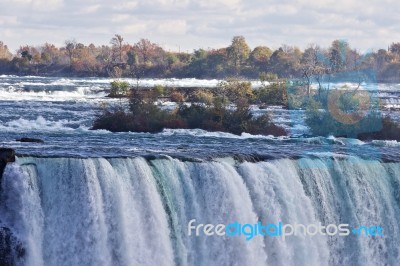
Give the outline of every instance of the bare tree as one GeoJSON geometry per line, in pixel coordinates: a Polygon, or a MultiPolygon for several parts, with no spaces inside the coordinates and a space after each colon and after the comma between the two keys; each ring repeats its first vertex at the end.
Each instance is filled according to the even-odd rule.
{"type": "Polygon", "coordinates": [[[119,60],[118,64],[119,63],[123,63],[123,42],[124,40],[122,36],[118,34],[114,34],[116,35],[110,40],[110,43],[113,47],[114,52],[116,53],[119,60]]]}
{"type": "Polygon", "coordinates": [[[66,40],[65,43],[65,49],[67,53],[68,58],[69,58],[70,69],[72,69],[73,58],[74,56],[74,51],[76,47],[77,43],[75,39],[71,39],[73,40],[66,40]]]}
{"type": "Polygon", "coordinates": [[[311,44],[304,52],[303,56],[301,60],[301,69],[303,77],[306,81],[307,87],[307,95],[310,96],[311,90],[312,79],[314,78],[318,83],[318,90],[320,95],[322,87],[321,81],[322,77],[326,72],[327,70],[321,58],[322,54],[320,47],[316,45],[311,44]]]}
{"type": "Polygon", "coordinates": [[[142,39],[134,45],[134,47],[137,52],[139,56],[140,61],[142,61],[142,63],[147,64],[154,60],[156,58],[161,58],[164,53],[162,48],[158,45],[154,43],[153,43],[147,39],[142,39]]]}

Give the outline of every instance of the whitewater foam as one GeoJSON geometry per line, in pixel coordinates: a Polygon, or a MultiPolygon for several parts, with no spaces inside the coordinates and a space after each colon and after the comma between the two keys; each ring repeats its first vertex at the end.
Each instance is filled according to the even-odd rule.
{"type": "Polygon", "coordinates": [[[303,265],[354,265],[359,266],[396,265],[400,257],[399,236],[400,207],[396,200],[400,182],[400,163],[383,163],[373,160],[365,160],[352,156],[339,157],[322,154],[316,157],[297,160],[283,159],[255,163],[245,162],[239,163],[230,158],[224,158],[203,162],[184,162],[170,157],[148,161],[141,158],[94,158],[82,159],[60,158],[18,158],[16,163],[8,165],[2,180],[0,212],[3,221],[23,243],[26,250],[23,265],[98,265],[102,266],[121,265],[303,265]],[[351,226],[378,225],[385,229],[385,238],[352,236],[345,237],[331,236],[292,236],[284,238],[258,236],[247,242],[244,237],[190,236],[186,232],[188,221],[194,219],[199,223],[226,224],[236,221],[243,223],[277,223],[328,224],[346,223],[351,226]]]}

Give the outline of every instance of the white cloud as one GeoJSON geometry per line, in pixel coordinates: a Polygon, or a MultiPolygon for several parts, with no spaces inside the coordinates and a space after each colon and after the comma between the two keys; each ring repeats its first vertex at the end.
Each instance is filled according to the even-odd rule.
{"type": "Polygon", "coordinates": [[[202,1],[198,1],[199,6],[204,8],[208,8],[208,9],[221,7],[231,9],[235,9],[239,7],[240,7],[241,1],[242,0],[204,0],[202,1]]]}
{"type": "Polygon", "coordinates": [[[157,28],[158,33],[165,35],[181,35],[186,34],[187,30],[187,24],[185,20],[166,20],[168,21],[163,21],[157,28]]]}
{"type": "Polygon", "coordinates": [[[16,25],[18,24],[18,20],[16,16],[0,16],[0,26],[3,26],[16,25]]]}
{"type": "Polygon", "coordinates": [[[122,33],[127,34],[133,34],[144,33],[146,31],[147,27],[148,26],[144,23],[135,23],[130,25],[124,26],[123,26],[121,30],[122,31],[121,35],[122,33]]]}
{"type": "Polygon", "coordinates": [[[97,13],[98,11],[102,6],[103,5],[97,4],[93,5],[84,6],[76,10],[76,14],[83,15],[88,15],[97,13]]]}
{"type": "Polygon", "coordinates": [[[143,7],[147,12],[156,11],[167,11],[165,10],[171,11],[175,11],[184,9],[188,7],[190,2],[189,0],[150,0],[152,1],[144,0],[140,0],[138,7],[138,8],[143,7]]]}
{"type": "Polygon", "coordinates": [[[113,15],[111,21],[115,23],[120,23],[129,21],[131,19],[131,15],[127,14],[115,14],[117,15],[113,15]]]}
{"type": "MultiPolygon", "coordinates": [[[[154,0],[153,3],[157,5],[161,5],[175,7],[184,7],[188,5],[189,4],[189,0],[154,0]]],[[[146,0],[142,2],[144,2],[149,3],[146,0]]]]}
{"type": "Polygon", "coordinates": [[[16,7],[22,10],[29,10],[29,9],[37,11],[45,12],[52,11],[60,9],[63,5],[64,4],[63,0],[12,0],[14,1],[6,0],[0,0],[0,4],[1,6],[5,5],[9,5],[13,7],[16,7]]]}
{"type": "Polygon", "coordinates": [[[119,11],[130,11],[135,9],[138,5],[138,1],[123,1],[125,2],[120,1],[118,2],[114,2],[111,6],[112,9],[119,11]]]}
{"type": "Polygon", "coordinates": [[[282,43],[297,45],[303,48],[310,42],[328,46],[334,39],[346,38],[352,46],[362,49],[385,47],[393,41],[400,41],[400,18],[397,13],[400,8],[400,2],[392,0],[323,0],[319,1],[303,0],[119,0],[112,1],[102,0],[0,0],[0,26],[1,40],[13,48],[26,43],[42,43],[46,42],[63,43],[63,40],[73,37],[80,41],[92,42],[96,44],[107,44],[114,33],[126,34],[131,43],[146,37],[152,41],[178,47],[182,45],[182,50],[190,50],[202,47],[218,47],[222,44],[228,45],[233,35],[243,35],[252,47],[259,45],[267,45],[277,49],[282,43]]]}

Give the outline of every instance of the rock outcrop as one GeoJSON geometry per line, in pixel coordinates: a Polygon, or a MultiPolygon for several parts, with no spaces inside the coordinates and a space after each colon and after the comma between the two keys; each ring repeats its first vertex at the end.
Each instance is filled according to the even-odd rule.
{"type": "MultiPolygon", "coordinates": [[[[3,225],[0,219],[0,265],[3,266],[3,265],[8,266],[16,265],[18,260],[22,259],[25,254],[25,249],[22,244],[17,238],[10,228],[3,225]]],[[[8,148],[0,148],[0,185],[2,179],[3,173],[7,163],[15,161],[15,150],[8,148]]],[[[1,202],[1,194],[0,196],[0,204],[1,202]]],[[[0,188],[0,193],[2,192],[0,188]]]]}
{"type": "Polygon", "coordinates": [[[9,228],[0,226],[0,265],[9,266],[16,265],[18,260],[19,260],[24,257],[25,253],[25,250],[22,244],[13,234],[9,228]]]}
{"type": "Polygon", "coordinates": [[[15,162],[15,152],[13,149],[7,148],[0,148],[0,182],[5,168],[8,162],[15,162]]]}
{"type": "Polygon", "coordinates": [[[16,141],[23,142],[38,143],[44,143],[44,141],[40,139],[35,138],[31,138],[23,137],[24,138],[16,139],[16,141]]]}

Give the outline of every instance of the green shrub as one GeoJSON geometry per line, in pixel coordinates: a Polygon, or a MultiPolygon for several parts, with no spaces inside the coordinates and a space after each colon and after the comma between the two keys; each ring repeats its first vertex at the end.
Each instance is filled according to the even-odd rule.
{"type": "MultiPolygon", "coordinates": [[[[155,105],[154,103],[161,94],[161,88],[157,86],[151,89],[141,89],[131,90],[129,101],[129,112],[122,110],[122,108],[112,111],[106,108],[103,109],[103,113],[96,118],[93,125],[93,129],[106,129],[112,131],[153,132],[159,132],[166,128],[187,128],[191,129],[198,128],[210,131],[221,131],[228,132],[239,135],[245,132],[253,134],[276,135],[286,135],[286,131],[282,128],[275,125],[271,122],[268,114],[254,118],[250,111],[249,104],[249,99],[254,96],[250,82],[241,82],[237,80],[230,80],[224,83],[221,83],[214,93],[209,91],[200,91],[195,94],[194,98],[202,103],[194,104],[189,106],[182,104],[185,100],[185,95],[177,90],[171,90],[169,94],[170,99],[181,104],[172,112],[166,111],[155,105]],[[234,110],[227,108],[228,103],[233,103],[237,105],[234,110]]],[[[111,86],[119,89],[112,90],[113,95],[120,95],[119,90],[122,84],[118,81],[114,81],[111,86]]]]}
{"type": "Polygon", "coordinates": [[[159,97],[164,95],[165,91],[165,90],[164,86],[160,85],[155,85],[153,88],[154,93],[159,97]]]}
{"type": "Polygon", "coordinates": [[[195,92],[194,97],[193,97],[195,102],[207,104],[205,105],[210,106],[214,103],[214,94],[211,92],[207,90],[199,90],[195,92]]]}
{"type": "Polygon", "coordinates": [[[117,97],[126,96],[128,92],[129,87],[129,83],[125,81],[115,80],[110,83],[111,85],[111,90],[109,96],[112,97],[117,97]]]}
{"type": "Polygon", "coordinates": [[[246,81],[241,81],[235,78],[230,78],[225,81],[220,82],[215,90],[215,95],[223,97],[223,102],[230,103],[235,103],[240,99],[244,99],[251,100],[253,96],[253,92],[251,83],[246,81]]]}
{"type": "Polygon", "coordinates": [[[392,120],[389,116],[384,116],[381,121],[382,125],[382,129],[376,132],[363,133],[358,135],[359,138],[363,140],[373,140],[371,139],[380,140],[395,140],[400,142],[400,124],[399,124],[392,120]]]}
{"type": "Polygon", "coordinates": [[[367,140],[377,139],[382,140],[395,140],[400,141],[400,125],[395,122],[388,116],[382,117],[380,113],[372,108],[371,110],[356,109],[363,104],[363,96],[360,98],[355,97],[354,94],[346,92],[339,97],[337,105],[341,110],[343,117],[337,117],[328,107],[324,107],[320,102],[313,99],[309,100],[309,105],[306,112],[306,124],[314,135],[325,136],[330,136],[328,135],[356,138],[367,140]]]}
{"type": "Polygon", "coordinates": [[[172,102],[174,102],[181,103],[185,101],[185,95],[183,93],[176,91],[172,91],[170,94],[170,98],[172,102]]]}
{"type": "Polygon", "coordinates": [[[279,83],[273,83],[269,85],[265,85],[255,91],[254,102],[259,103],[270,105],[282,105],[287,106],[288,104],[288,99],[286,85],[287,84],[278,82],[279,83]]]}

